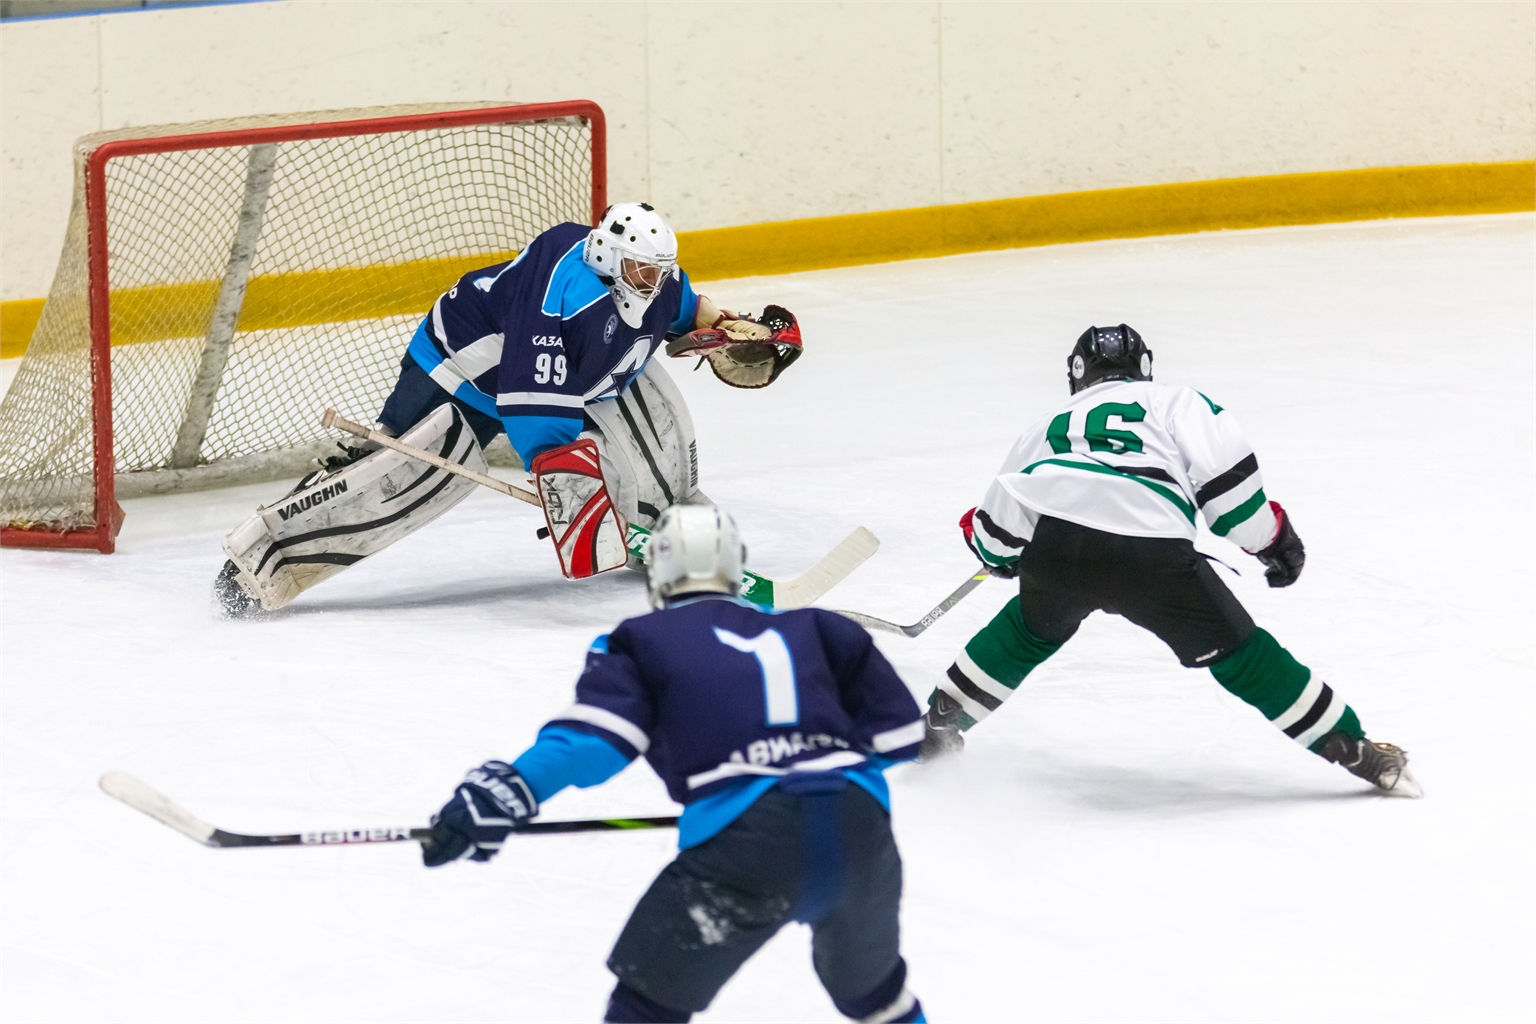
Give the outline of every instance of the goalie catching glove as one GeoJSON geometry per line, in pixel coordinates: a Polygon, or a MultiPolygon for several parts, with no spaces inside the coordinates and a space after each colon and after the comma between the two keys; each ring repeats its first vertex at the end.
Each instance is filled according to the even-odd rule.
{"type": "Polygon", "coordinates": [[[721,310],[701,295],[696,323],[708,325],[669,341],[666,347],[667,355],[678,358],[696,355],[708,360],[712,370],[722,382],[738,388],[755,389],[768,386],[802,354],[803,346],[797,321],[792,313],[780,306],[768,304],[759,318],[752,318],[721,310]]]}

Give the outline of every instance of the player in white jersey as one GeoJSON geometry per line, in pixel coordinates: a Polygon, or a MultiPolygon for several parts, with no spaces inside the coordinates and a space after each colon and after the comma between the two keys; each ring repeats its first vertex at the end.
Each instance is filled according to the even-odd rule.
{"type": "Polygon", "coordinates": [[[1271,588],[1294,584],[1305,563],[1304,548],[1285,510],[1265,495],[1255,454],[1232,414],[1194,389],[1152,383],[1152,354],[1136,331],[1123,325],[1085,331],[1068,359],[1070,402],[1022,434],[980,503],[960,520],[967,543],[993,574],[1019,580],[1020,594],[965,646],[930,699],[924,753],[927,757],[963,747],[962,733],[1001,707],[1031,670],[1060,648],[1095,609],[1120,615],[1162,638],[1186,667],[1207,667],[1224,687],[1253,706],[1291,739],[1393,795],[1421,796],[1401,748],[1367,739],[1354,709],[1257,625],[1194,547],[1197,514],[1211,529],[1260,559],[1271,588]]]}

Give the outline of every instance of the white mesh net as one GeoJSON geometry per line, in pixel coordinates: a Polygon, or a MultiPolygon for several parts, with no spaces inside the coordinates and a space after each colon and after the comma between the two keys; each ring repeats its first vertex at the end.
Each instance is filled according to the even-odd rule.
{"type": "MultiPolygon", "coordinates": [[[[114,461],[120,495],[293,473],[327,441],[318,417],[328,405],[363,420],[375,416],[394,383],[409,338],[437,295],[470,269],[508,258],[548,227],[567,220],[590,224],[594,197],[592,128],[583,117],[573,116],[530,122],[505,121],[428,130],[396,130],[278,142],[268,183],[252,188],[258,156],[247,143],[115,157],[105,163],[114,461]],[[246,287],[222,372],[216,376],[201,444],[176,444],[188,431],[189,403],[221,296],[235,277],[246,287]],[[253,253],[236,271],[237,226],[255,204],[260,225],[253,253]]],[[[0,524],[63,530],[94,526],[91,351],[85,167],[90,154],[107,141],[358,120],[467,109],[461,104],[322,112],[98,133],[75,144],[75,194],[66,241],[42,317],[0,411],[0,524]]]]}

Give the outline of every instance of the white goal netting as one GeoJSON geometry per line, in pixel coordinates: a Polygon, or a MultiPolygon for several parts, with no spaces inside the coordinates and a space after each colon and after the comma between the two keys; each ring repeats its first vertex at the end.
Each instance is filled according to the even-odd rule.
{"type": "Polygon", "coordinates": [[[420,128],[420,115],[467,110],[462,104],[333,111],[126,130],[88,135],[75,146],[75,192],[64,249],[37,329],[0,411],[0,522],[9,527],[69,531],[96,526],[96,479],[111,471],[119,496],[295,473],[328,442],[319,417],[327,405],[363,421],[375,416],[394,383],[409,338],[437,295],[470,269],[508,258],[549,226],[565,221],[590,223],[602,186],[590,119],[576,114],[518,122],[503,105],[487,123],[420,128]],[[86,184],[92,153],[119,140],[164,140],[167,148],[105,157],[106,294],[110,304],[110,410],[113,444],[112,466],[99,465],[93,439],[93,403],[106,393],[92,373],[90,225],[94,215],[86,184]],[[328,135],[324,125],[376,120],[376,131],[328,135]],[[276,128],[310,137],[243,141],[238,133],[276,128]]]}

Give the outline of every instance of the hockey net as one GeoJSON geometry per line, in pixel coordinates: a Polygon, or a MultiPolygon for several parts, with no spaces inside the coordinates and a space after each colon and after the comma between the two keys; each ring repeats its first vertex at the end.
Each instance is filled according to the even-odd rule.
{"type": "Polygon", "coordinates": [[[336,437],[320,427],[320,411],[329,406],[371,418],[392,389],[409,339],[436,297],[467,271],[509,258],[549,226],[568,221],[594,224],[606,204],[604,121],[596,104],[579,102],[530,105],[425,105],[258,117],[97,133],[78,140],[74,152],[74,195],[63,252],[41,318],[0,410],[0,542],[9,545],[111,549],[121,517],[117,497],[296,475],[336,437]]]}

